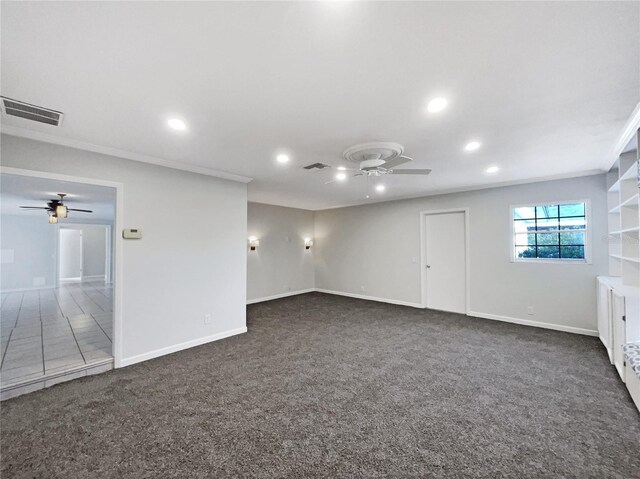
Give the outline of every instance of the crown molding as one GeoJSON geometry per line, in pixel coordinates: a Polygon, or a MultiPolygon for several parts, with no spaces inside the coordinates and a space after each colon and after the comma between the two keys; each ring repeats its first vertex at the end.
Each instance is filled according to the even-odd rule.
{"type": "Polygon", "coordinates": [[[92,152],[145,163],[209,176],[244,183],[252,182],[253,178],[248,177],[225,172],[201,166],[191,165],[174,161],[113,148],[94,144],[73,139],[65,138],[31,130],[7,125],[1,125],[1,133],[9,135],[38,141],[92,152]]]}
{"type": "Polygon", "coordinates": [[[622,153],[627,145],[640,128],[640,104],[639,102],[626,122],[624,127],[618,139],[613,146],[607,159],[607,166],[611,167],[622,153]]]}

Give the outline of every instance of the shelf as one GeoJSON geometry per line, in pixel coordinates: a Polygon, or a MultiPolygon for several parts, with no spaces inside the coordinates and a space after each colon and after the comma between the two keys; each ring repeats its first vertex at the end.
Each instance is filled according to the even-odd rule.
{"type": "Polygon", "coordinates": [[[632,196],[621,203],[617,205],[613,208],[609,210],[609,214],[614,214],[619,213],[621,208],[624,207],[639,208],[638,201],[640,197],[640,193],[637,193],[632,196]]]}
{"type": "Polygon", "coordinates": [[[631,227],[633,228],[628,228],[620,230],[615,231],[611,231],[609,234],[613,235],[617,235],[627,233],[635,233],[640,232],[640,227],[631,227]]]}
{"type": "Polygon", "coordinates": [[[638,174],[638,172],[636,164],[632,164],[632,166],[627,169],[620,177],[619,181],[622,181],[632,179],[636,179],[638,174]]]}
{"type": "Polygon", "coordinates": [[[636,263],[640,263],[640,258],[626,257],[621,255],[615,254],[611,254],[608,256],[621,260],[628,261],[636,263]]]}

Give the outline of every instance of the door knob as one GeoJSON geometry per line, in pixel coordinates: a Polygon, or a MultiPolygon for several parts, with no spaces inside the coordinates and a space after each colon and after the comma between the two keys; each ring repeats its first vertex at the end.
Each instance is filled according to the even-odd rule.
{"type": "Polygon", "coordinates": [[[426,265],[427,270],[428,269],[432,267],[430,265],[426,265]]]}

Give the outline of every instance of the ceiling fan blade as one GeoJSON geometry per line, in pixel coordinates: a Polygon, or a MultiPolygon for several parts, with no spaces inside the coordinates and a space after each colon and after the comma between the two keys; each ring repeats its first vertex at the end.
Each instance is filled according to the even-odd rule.
{"type": "Polygon", "coordinates": [[[24,206],[20,206],[20,208],[27,209],[41,209],[48,210],[51,208],[47,207],[42,207],[24,206]]]}
{"type": "Polygon", "coordinates": [[[392,174],[397,175],[395,174],[417,175],[426,175],[430,174],[432,170],[430,169],[400,169],[396,170],[392,170],[392,174]]]}
{"type": "Polygon", "coordinates": [[[93,211],[91,210],[81,209],[67,208],[68,211],[73,211],[82,212],[93,213],[93,211]]]}
{"type": "Polygon", "coordinates": [[[382,168],[387,169],[391,169],[395,167],[409,162],[413,159],[411,158],[401,155],[389,160],[380,166],[382,168]]]}

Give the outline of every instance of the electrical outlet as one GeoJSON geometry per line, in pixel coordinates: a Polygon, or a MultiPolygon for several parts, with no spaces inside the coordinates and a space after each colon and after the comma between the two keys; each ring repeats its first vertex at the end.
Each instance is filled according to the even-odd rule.
{"type": "Polygon", "coordinates": [[[212,322],[212,318],[211,314],[205,314],[204,317],[204,324],[211,324],[212,322]]]}
{"type": "Polygon", "coordinates": [[[528,306],[527,309],[527,314],[530,315],[534,315],[534,308],[532,306],[528,306]]]}
{"type": "Polygon", "coordinates": [[[365,292],[365,286],[361,286],[361,291],[364,292],[365,292]]]}
{"type": "Polygon", "coordinates": [[[417,257],[412,257],[412,263],[415,264],[418,262],[418,261],[417,257]]]}

